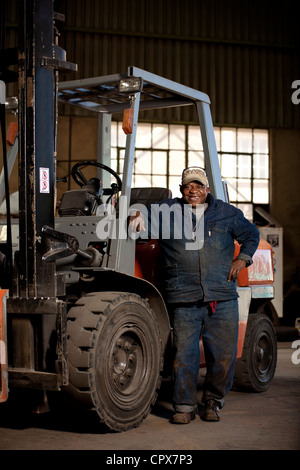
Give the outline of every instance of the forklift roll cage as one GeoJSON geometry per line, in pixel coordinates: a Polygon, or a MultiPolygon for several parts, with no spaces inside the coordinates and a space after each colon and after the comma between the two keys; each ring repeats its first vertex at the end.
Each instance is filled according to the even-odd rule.
{"type": "MultiPolygon", "coordinates": [[[[127,137],[125,159],[128,163],[125,167],[123,177],[123,186],[122,194],[127,196],[130,201],[130,194],[132,171],[134,155],[134,146],[139,110],[152,110],[173,107],[192,105],[196,106],[198,115],[204,151],[206,168],[212,193],[219,199],[226,200],[226,193],[223,186],[220,170],[212,120],[210,110],[210,99],[206,94],[175,82],[145,71],[136,67],[130,66],[126,74],[118,74],[60,83],[59,88],[58,98],[61,103],[68,103],[90,111],[93,111],[110,116],[114,113],[121,112],[130,107],[133,109],[133,120],[132,133],[127,137]]],[[[105,136],[101,132],[100,141],[105,142],[105,136]]],[[[100,125],[99,130],[103,130],[100,125]]]]}
{"type": "MultiPolygon", "coordinates": [[[[110,136],[111,117],[113,113],[119,113],[130,109],[132,112],[130,133],[126,135],[126,143],[121,196],[125,197],[128,204],[121,207],[124,211],[124,217],[120,214],[121,221],[127,217],[131,193],[132,179],[134,162],[136,134],[138,122],[139,111],[190,105],[196,106],[198,114],[203,143],[206,167],[212,193],[219,199],[226,200],[226,195],[221,176],[210,110],[210,102],[207,95],[172,81],[163,78],[135,67],[129,66],[127,74],[119,74],[60,83],[58,89],[58,99],[61,103],[74,105],[87,110],[99,113],[98,140],[98,161],[110,166],[110,151],[111,147],[110,136]],[[131,91],[129,87],[133,84],[131,91]]],[[[134,244],[129,240],[116,239],[116,257],[110,259],[107,267],[130,275],[134,275],[134,244]]],[[[100,172],[104,185],[107,176],[100,172]]],[[[56,224],[61,230],[62,222],[61,218],[56,224]]]]}

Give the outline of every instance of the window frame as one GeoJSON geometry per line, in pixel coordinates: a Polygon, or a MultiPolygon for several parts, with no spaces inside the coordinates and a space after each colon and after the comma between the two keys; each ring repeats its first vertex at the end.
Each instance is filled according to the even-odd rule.
{"type": "MultiPolygon", "coordinates": [[[[249,197],[244,201],[242,197],[230,198],[230,203],[242,209],[246,216],[251,220],[253,219],[253,206],[257,204],[264,205],[269,203],[270,195],[270,158],[269,133],[267,129],[248,128],[225,126],[214,126],[217,148],[221,170],[222,179],[228,183],[230,196],[234,193],[230,188],[230,181],[236,180],[237,195],[240,184],[244,181],[250,185],[249,197]],[[231,178],[224,175],[223,161],[228,156],[235,157],[236,166],[235,175],[231,178]],[[264,171],[268,174],[265,178],[255,176],[256,171],[255,162],[260,154],[267,159],[267,171],[265,166],[264,171]],[[250,158],[250,174],[246,177],[239,175],[239,161],[244,156],[250,158]],[[251,149],[250,142],[246,143],[249,147],[248,151],[240,150],[239,139],[239,133],[251,133],[251,149]],[[268,186],[262,189],[268,192],[265,199],[256,199],[255,185],[262,183],[268,186]],[[255,152],[258,134],[263,135],[267,151],[255,152]],[[228,130],[228,137],[236,136],[232,148],[224,146],[222,137],[228,130]]],[[[182,169],[188,166],[193,166],[197,164],[201,167],[205,166],[200,127],[191,123],[185,124],[146,122],[140,122],[137,132],[146,127],[151,133],[151,138],[144,147],[138,144],[144,140],[137,138],[136,153],[148,152],[151,159],[149,167],[152,171],[142,172],[136,172],[137,155],[135,159],[133,173],[133,186],[144,186],[147,179],[149,186],[164,186],[158,183],[159,178],[162,182],[165,177],[165,185],[172,190],[174,197],[179,196],[179,187],[182,169]],[[153,165],[153,153],[163,152],[166,163],[166,172],[155,172],[153,165]],[[163,137],[163,147],[153,146],[153,138],[155,129],[160,127],[167,131],[167,139],[168,145],[166,149],[166,136],[163,137]],[[197,129],[199,133],[199,149],[195,148],[194,140],[189,139],[190,134],[197,129]],[[172,155],[176,151],[181,158],[181,162],[176,170],[170,163],[176,161],[172,155]],[[175,139],[179,143],[180,149],[173,148],[172,143],[175,139]],[[173,129],[179,131],[178,135],[172,134],[173,129]]],[[[112,126],[116,126],[114,140],[111,145],[116,158],[112,158],[112,166],[118,173],[122,173],[122,155],[125,151],[125,146],[119,144],[126,141],[122,135],[122,123],[118,121],[112,121],[112,126]]]]}

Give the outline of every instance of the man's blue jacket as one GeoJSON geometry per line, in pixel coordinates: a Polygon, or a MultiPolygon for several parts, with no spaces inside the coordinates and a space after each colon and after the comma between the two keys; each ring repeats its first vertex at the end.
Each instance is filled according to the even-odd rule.
{"type": "Polygon", "coordinates": [[[162,275],[164,282],[164,296],[168,303],[192,302],[200,300],[206,302],[226,300],[237,298],[236,283],[227,281],[234,254],[234,239],[241,245],[239,257],[245,260],[248,265],[252,263],[252,258],[259,244],[259,230],[245,218],[241,210],[208,194],[207,201],[207,208],[196,229],[194,240],[192,230],[188,231],[183,225],[186,224],[192,227],[191,211],[189,217],[190,224],[187,224],[186,208],[190,207],[185,203],[183,198],[168,199],[148,207],[148,234],[155,225],[158,227],[156,235],[151,234],[151,238],[158,238],[160,247],[162,263],[162,275]],[[171,212],[171,217],[167,217],[167,211],[162,211],[163,206],[171,212]],[[176,224],[181,226],[181,231],[176,230],[176,224]],[[177,216],[172,214],[175,207],[177,211],[177,216]],[[152,214],[157,213],[161,214],[156,217],[152,214]],[[181,210],[181,216],[177,218],[181,210]]]}

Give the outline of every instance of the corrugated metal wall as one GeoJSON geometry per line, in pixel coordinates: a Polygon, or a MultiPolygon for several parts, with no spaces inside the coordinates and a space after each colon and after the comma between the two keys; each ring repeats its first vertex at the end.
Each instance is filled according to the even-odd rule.
{"type": "MultiPolygon", "coordinates": [[[[131,64],[205,92],[211,97],[214,123],[221,124],[269,128],[274,127],[300,127],[300,107],[291,103],[292,85],[293,80],[300,80],[300,33],[298,9],[298,1],[285,0],[280,3],[263,0],[60,0],[55,2],[55,8],[66,15],[66,23],[59,25],[61,36],[61,45],[67,50],[67,59],[77,63],[79,68],[77,74],[61,75],[61,79],[83,78],[126,71],[131,64]]],[[[16,18],[15,0],[8,3],[8,20],[7,37],[10,42],[15,42],[16,18]]],[[[173,118],[188,122],[197,119],[191,108],[180,110],[173,118]]],[[[173,120],[171,115],[166,115],[166,120],[173,120]]]]}

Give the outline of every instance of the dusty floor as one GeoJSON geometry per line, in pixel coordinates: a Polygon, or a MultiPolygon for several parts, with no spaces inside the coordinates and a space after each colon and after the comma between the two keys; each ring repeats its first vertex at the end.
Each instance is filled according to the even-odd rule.
{"type": "MultiPolygon", "coordinates": [[[[222,420],[217,423],[208,423],[201,421],[199,417],[189,425],[181,426],[170,424],[169,419],[172,414],[172,407],[169,400],[170,387],[165,382],[159,399],[152,412],[140,427],[123,433],[110,433],[94,422],[84,421],[73,413],[65,412],[61,414],[51,413],[35,415],[21,413],[7,404],[0,405],[0,450],[108,450],[113,458],[113,450],[118,450],[118,455],[122,455],[122,451],[147,450],[151,452],[157,450],[177,451],[216,450],[300,450],[300,353],[296,355],[291,343],[278,343],[278,363],[276,373],[271,386],[267,392],[259,394],[248,394],[231,391],[227,397],[225,407],[222,411],[222,420]],[[292,362],[292,354],[296,360],[298,364],[292,362]]],[[[132,460],[131,466],[136,466],[132,460]]]]}

